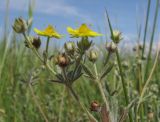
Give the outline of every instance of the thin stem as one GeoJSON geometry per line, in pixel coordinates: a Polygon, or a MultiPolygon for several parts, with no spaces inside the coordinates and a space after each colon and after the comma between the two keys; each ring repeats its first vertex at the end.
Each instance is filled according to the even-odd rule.
{"type": "Polygon", "coordinates": [[[61,122],[62,120],[62,115],[64,102],[65,92],[65,88],[64,86],[61,98],[60,106],[59,109],[58,122],[61,122]]]}
{"type": "Polygon", "coordinates": [[[101,94],[106,106],[107,111],[110,111],[109,106],[109,104],[106,98],[102,85],[100,81],[99,80],[97,69],[97,67],[95,63],[94,64],[94,69],[96,77],[96,83],[98,84],[98,88],[99,88],[101,94]]]}
{"type": "Polygon", "coordinates": [[[64,76],[66,83],[65,81],[66,86],[70,91],[75,99],[83,110],[85,111],[89,118],[92,122],[97,122],[97,121],[94,117],[86,108],[87,107],[83,107],[85,106],[80,102],[80,100],[78,96],[73,89],[68,78],[66,73],[65,68],[62,68],[62,72],[64,76]]]}
{"type": "Polygon", "coordinates": [[[151,72],[146,82],[145,83],[144,87],[143,88],[140,96],[138,105],[137,106],[137,110],[138,110],[141,102],[144,95],[151,80],[153,74],[157,65],[159,55],[160,51],[160,49],[158,49],[157,52],[156,56],[153,67],[152,66],[151,72]]]}
{"type": "Polygon", "coordinates": [[[107,64],[110,58],[111,54],[111,52],[109,51],[104,63],[104,66],[107,64]]]}
{"type": "Polygon", "coordinates": [[[39,103],[38,104],[38,100],[37,100],[33,90],[31,84],[29,84],[29,87],[34,101],[39,110],[43,117],[45,121],[45,122],[49,122],[41,107],[39,103]]]}
{"type": "Polygon", "coordinates": [[[46,49],[46,61],[48,57],[48,51],[49,45],[50,37],[47,38],[46,49]]]}
{"type": "MultiPolygon", "coordinates": [[[[117,60],[120,73],[122,84],[125,97],[126,103],[127,106],[129,104],[129,100],[127,91],[125,83],[125,81],[122,70],[121,62],[118,50],[117,48],[116,52],[117,60]]],[[[130,112],[129,111],[129,116],[130,122],[133,122],[132,116],[130,112]]]]}
{"type": "MultiPolygon", "coordinates": [[[[39,53],[33,46],[29,40],[25,33],[23,33],[23,35],[25,38],[25,39],[31,48],[32,50],[41,62],[44,63],[44,62],[39,53]]],[[[55,75],[56,73],[50,66],[47,62],[45,65],[49,71],[55,75]]],[[[48,49],[47,48],[47,50],[48,50],[48,49]]]]}
{"type": "Polygon", "coordinates": [[[97,122],[97,121],[94,117],[86,108],[80,101],[79,97],[78,96],[75,92],[71,86],[67,86],[68,89],[69,87],[70,92],[71,92],[75,99],[83,110],[85,111],[89,118],[91,122],[97,122]]]}
{"type": "Polygon", "coordinates": [[[43,60],[38,52],[33,46],[29,39],[28,38],[24,32],[23,35],[25,39],[29,45],[32,50],[39,59],[42,63],[43,61],[43,60]]]}

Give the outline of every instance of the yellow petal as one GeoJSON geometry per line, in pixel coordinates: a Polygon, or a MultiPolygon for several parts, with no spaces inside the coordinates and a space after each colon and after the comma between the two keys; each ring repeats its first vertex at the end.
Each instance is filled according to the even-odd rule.
{"type": "Polygon", "coordinates": [[[90,30],[87,26],[86,24],[82,24],[80,28],[79,29],[80,34],[81,33],[85,33],[90,31],[90,30]]]}
{"type": "Polygon", "coordinates": [[[41,31],[35,28],[34,27],[34,31],[39,35],[44,35],[44,32],[41,31]]]}

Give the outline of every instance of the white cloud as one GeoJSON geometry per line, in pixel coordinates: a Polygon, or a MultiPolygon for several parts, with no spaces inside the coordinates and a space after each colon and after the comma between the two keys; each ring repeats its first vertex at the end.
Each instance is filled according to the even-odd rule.
{"type": "MultiPolygon", "coordinates": [[[[75,6],[71,5],[68,2],[67,4],[67,0],[30,0],[32,1],[33,9],[34,7],[34,12],[39,13],[47,14],[52,15],[67,16],[71,16],[75,17],[74,16],[82,19],[88,21],[86,22],[91,22],[92,20],[89,15],[88,17],[87,15],[80,12],[80,9],[75,6]]],[[[28,10],[28,6],[29,0],[10,0],[9,6],[10,10],[26,11],[28,10]]],[[[0,10],[5,10],[7,0],[3,0],[1,3],[0,10]]]]}

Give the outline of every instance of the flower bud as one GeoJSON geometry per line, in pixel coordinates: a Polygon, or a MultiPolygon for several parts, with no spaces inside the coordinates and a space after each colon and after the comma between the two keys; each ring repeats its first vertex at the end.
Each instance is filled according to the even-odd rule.
{"type": "Polygon", "coordinates": [[[111,35],[111,40],[112,38],[113,42],[117,43],[121,42],[119,41],[122,40],[122,36],[120,31],[118,30],[113,30],[113,35],[111,35]]]}
{"type": "Polygon", "coordinates": [[[147,116],[149,120],[153,120],[154,116],[154,113],[152,112],[148,112],[148,115],[147,116]]]}
{"type": "Polygon", "coordinates": [[[93,101],[90,106],[91,106],[90,110],[91,108],[91,111],[95,111],[96,112],[100,111],[100,107],[101,108],[98,102],[94,101],[93,101]]]}
{"type": "Polygon", "coordinates": [[[15,32],[20,33],[24,33],[27,29],[27,22],[23,19],[21,18],[17,18],[16,20],[15,18],[14,25],[12,26],[15,32]]]}
{"type": "Polygon", "coordinates": [[[92,44],[92,41],[89,41],[88,38],[82,38],[82,40],[78,42],[77,43],[78,48],[83,52],[84,52],[90,48],[92,44]]]}
{"type": "Polygon", "coordinates": [[[145,58],[147,58],[145,54],[142,56],[142,59],[143,61],[147,59],[145,58]]]}
{"type": "Polygon", "coordinates": [[[90,50],[88,54],[89,55],[87,55],[89,60],[94,63],[97,59],[98,57],[98,52],[94,50],[90,50]]]}
{"type": "Polygon", "coordinates": [[[110,42],[106,44],[106,49],[110,52],[112,53],[116,51],[117,47],[117,46],[114,42],[110,42]]]}
{"type": "Polygon", "coordinates": [[[69,58],[64,52],[63,54],[59,54],[56,58],[55,60],[57,65],[58,64],[61,68],[62,67],[63,68],[67,66],[70,62],[69,58]]]}
{"type": "Polygon", "coordinates": [[[70,42],[64,44],[65,51],[69,54],[74,54],[75,50],[75,43],[70,41],[70,42]]]}
{"type": "MultiPolygon", "coordinates": [[[[37,49],[39,49],[40,45],[41,47],[41,42],[40,37],[29,37],[29,39],[34,47],[37,49]]],[[[30,47],[27,42],[25,42],[25,46],[29,48],[30,48],[30,47]]]]}
{"type": "Polygon", "coordinates": [[[125,62],[122,62],[122,67],[127,70],[128,68],[129,70],[129,65],[127,61],[123,61],[125,62]]]}
{"type": "Polygon", "coordinates": [[[40,37],[34,37],[33,40],[32,45],[37,49],[39,49],[40,45],[41,47],[41,42],[40,37]]]}

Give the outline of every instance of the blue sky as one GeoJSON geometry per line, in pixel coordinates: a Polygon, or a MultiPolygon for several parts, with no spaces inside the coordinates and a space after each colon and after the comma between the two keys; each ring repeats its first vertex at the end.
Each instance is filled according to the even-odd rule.
{"type": "MultiPolygon", "coordinates": [[[[108,11],[112,22],[114,26],[114,28],[117,28],[122,31],[126,41],[131,42],[136,40],[137,30],[137,24],[143,23],[144,25],[147,4],[147,0],[32,0],[32,2],[34,10],[34,20],[33,27],[36,27],[40,29],[46,28],[45,27],[49,24],[55,25],[59,33],[66,34],[67,36],[66,40],[67,38],[68,40],[68,35],[67,35],[66,28],[67,26],[76,27],[83,23],[86,23],[91,26],[92,30],[99,31],[104,34],[109,35],[108,31],[108,27],[106,22],[105,13],[105,9],[106,7],[108,11]]],[[[10,0],[9,9],[9,26],[11,27],[15,18],[21,16],[27,18],[28,15],[27,12],[29,0],[10,0]]],[[[0,0],[0,31],[3,31],[6,9],[6,4],[7,0],[0,0]]],[[[156,0],[151,0],[152,2],[151,6],[151,11],[149,27],[151,28],[152,26],[152,22],[154,14],[156,0]]],[[[157,29],[158,34],[159,33],[160,29],[157,29]]],[[[160,16],[159,15],[158,20],[160,20],[160,16]]],[[[156,39],[158,39],[158,36],[156,36],[156,39]]],[[[159,22],[157,28],[159,25],[160,27],[159,22]]],[[[34,35],[33,31],[32,34],[34,35]]]]}

